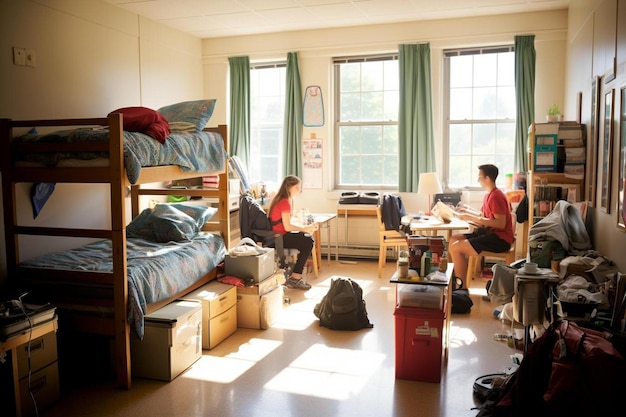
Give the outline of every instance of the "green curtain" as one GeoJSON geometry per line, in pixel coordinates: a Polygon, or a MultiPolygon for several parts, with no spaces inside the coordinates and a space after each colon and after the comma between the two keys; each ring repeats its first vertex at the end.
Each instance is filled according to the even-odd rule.
{"type": "Polygon", "coordinates": [[[434,138],[433,131],[432,96],[430,52],[429,43],[419,44],[399,45],[399,82],[400,96],[398,125],[399,143],[399,192],[417,192],[420,172],[435,172],[434,138]]]}
{"type": "Polygon", "coordinates": [[[230,123],[229,132],[230,136],[229,155],[237,155],[245,165],[246,169],[249,165],[250,147],[250,70],[249,57],[244,56],[240,57],[232,57],[228,58],[230,71],[230,123]]]}
{"type": "Polygon", "coordinates": [[[289,52],[287,58],[285,104],[284,133],[284,143],[285,157],[283,161],[283,171],[284,175],[295,175],[302,178],[302,155],[303,111],[302,91],[297,52],[289,52]]]}
{"type": "Polygon", "coordinates": [[[526,36],[515,36],[515,80],[516,102],[516,126],[515,149],[515,156],[514,167],[516,172],[525,172],[527,169],[527,154],[528,128],[534,121],[535,105],[534,101],[535,83],[535,70],[536,54],[534,46],[534,35],[526,36]]]}

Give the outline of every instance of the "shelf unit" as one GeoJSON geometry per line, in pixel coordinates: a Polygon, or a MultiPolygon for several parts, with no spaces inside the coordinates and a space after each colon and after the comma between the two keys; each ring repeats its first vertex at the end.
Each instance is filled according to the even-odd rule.
{"type": "MultiPolygon", "coordinates": [[[[541,185],[574,185],[578,187],[579,195],[576,196],[576,201],[581,201],[584,190],[584,176],[581,178],[574,178],[562,172],[535,172],[535,163],[536,135],[537,125],[549,125],[542,123],[534,123],[529,127],[528,144],[528,163],[527,186],[528,207],[529,211],[528,220],[528,227],[530,228],[539,216],[535,211],[536,201],[536,186],[541,185]]],[[[559,198],[555,197],[543,201],[552,202],[556,202],[559,198]]],[[[584,132],[584,125],[582,125],[581,131],[584,132]]]]}

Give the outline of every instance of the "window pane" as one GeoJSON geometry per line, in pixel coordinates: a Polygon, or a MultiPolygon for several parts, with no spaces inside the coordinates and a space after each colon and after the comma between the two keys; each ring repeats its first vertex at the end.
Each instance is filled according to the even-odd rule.
{"type": "Polygon", "coordinates": [[[450,90],[450,120],[464,120],[472,118],[472,88],[455,88],[450,90]]]}
{"type": "Polygon", "coordinates": [[[341,93],[354,92],[359,92],[361,83],[360,63],[350,63],[341,65],[340,90],[341,93]]]}
{"type": "Polygon", "coordinates": [[[472,87],[473,71],[473,56],[458,56],[450,58],[451,65],[450,66],[450,88],[468,87],[472,87]]]}
{"type": "Polygon", "coordinates": [[[494,119],[496,116],[496,88],[492,87],[481,87],[479,88],[474,88],[473,93],[473,119],[494,119]]]}
{"type": "Polygon", "coordinates": [[[497,67],[497,54],[491,53],[483,55],[474,55],[474,87],[481,87],[492,86],[496,83],[497,67]]]}
{"type": "Polygon", "coordinates": [[[472,124],[456,124],[450,126],[449,134],[450,138],[450,142],[449,151],[450,155],[470,155],[470,150],[472,138],[472,124]]]}

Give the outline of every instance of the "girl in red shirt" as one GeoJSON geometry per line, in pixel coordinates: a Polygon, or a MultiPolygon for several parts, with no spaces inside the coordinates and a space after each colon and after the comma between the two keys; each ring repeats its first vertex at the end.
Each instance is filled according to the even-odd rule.
{"type": "Polygon", "coordinates": [[[269,218],[272,225],[272,230],[283,235],[283,244],[284,248],[293,248],[299,251],[296,262],[290,275],[287,280],[285,285],[289,288],[302,289],[307,290],[312,287],[302,279],[302,273],[307,260],[312,252],[314,241],[312,235],[318,227],[318,224],[304,225],[292,224],[293,204],[293,197],[301,192],[301,182],[299,178],[295,176],[287,176],[283,181],[278,191],[272,200],[269,207],[269,218]]]}

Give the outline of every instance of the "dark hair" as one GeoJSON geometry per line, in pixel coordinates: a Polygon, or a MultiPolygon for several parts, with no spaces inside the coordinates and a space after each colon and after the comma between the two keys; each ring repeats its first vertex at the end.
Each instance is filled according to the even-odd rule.
{"type": "Polygon", "coordinates": [[[289,198],[289,189],[294,186],[300,183],[302,181],[296,176],[290,175],[285,177],[275,196],[273,198],[270,203],[267,213],[270,214],[273,208],[278,202],[284,198],[289,198]]]}
{"type": "Polygon", "coordinates": [[[498,167],[492,164],[483,164],[478,167],[482,172],[484,176],[488,177],[495,183],[499,173],[499,171],[498,167]]]}

